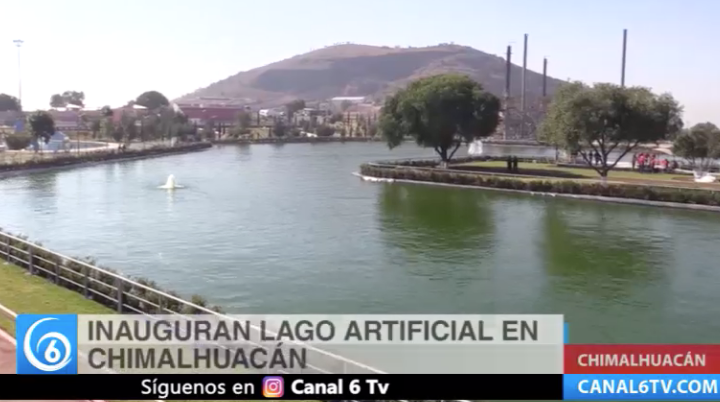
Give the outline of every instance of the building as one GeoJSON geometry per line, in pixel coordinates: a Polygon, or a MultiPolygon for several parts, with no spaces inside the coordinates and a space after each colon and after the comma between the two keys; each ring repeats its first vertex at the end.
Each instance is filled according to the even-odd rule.
{"type": "Polygon", "coordinates": [[[239,106],[231,107],[225,106],[221,107],[211,106],[206,107],[202,106],[185,106],[179,105],[180,109],[187,117],[189,122],[201,126],[207,124],[210,120],[216,124],[229,125],[234,125],[237,123],[239,114],[248,110],[245,106],[239,106]]]}
{"type": "Polygon", "coordinates": [[[24,122],[25,118],[25,114],[23,112],[9,111],[2,111],[0,114],[0,126],[11,127],[15,128],[18,122],[24,122]]]}
{"type": "Polygon", "coordinates": [[[222,108],[232,108],[247,107],[246,105],[255,103],[255,100],[247,98],[238,98],[216,97],[199,97],[199,98],[181,101],[177,103],[179,107],[199,107],[222,108]]]}
{"type": "Polygon", "coordinates": [[[330,103],[335,107],[339,107],[345,103],[353,104],[361,104],[366,102],[367,101],[367,97],[363,96],[359,97],[335,97],[331,99],[330,98],[330,103]]]}
{"type": "Polygon", "coordinates": [[[66,110],[62,111],[54,110],[50,110],[49,112],[52,116],[55,123],[56,130],[61,131],[72,131],[84,129],[84,125],[81,120],[80,113],[74,110],[66,110]]]}
{"type": "Polygon", "coordinates": [[[259,115],[263,117],[278,117],[283,116],[285,115],[285,111],[281,108],[276,108],[272,109],[262,109],[259,111],[259,115]]]}

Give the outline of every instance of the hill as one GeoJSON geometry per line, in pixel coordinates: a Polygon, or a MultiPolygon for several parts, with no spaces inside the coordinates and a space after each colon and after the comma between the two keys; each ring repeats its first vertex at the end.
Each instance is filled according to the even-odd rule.
{"type": "MultiPolygon", "coordinates": [[[[505,83],[505,59],[469,47],[448,44],[419,48],[396,48],[346,44],[327,47],[234,75],[180,98],[176,101],[189,101],[204,98],[231,98],[247,104],[253,104],[264,107],[281,105],[295,99],[304,99],[308,101],[321,100],[341,96],[367,96],[379,101],[386,95],[420,77],[450,72],[467,74],[484,85],[486,89],[499,96],[503,94],[505,83]]],[[[542,90],[542,74],[527,70],[526,92],[529,104],[540,98],[542,90]]],[[[514,64],[511,68],[511,96],[520,97],[522,67],[514,64]]],[[[548,76],[547,83],[548,94],[552,94],[562,81],[548,76]]]]}

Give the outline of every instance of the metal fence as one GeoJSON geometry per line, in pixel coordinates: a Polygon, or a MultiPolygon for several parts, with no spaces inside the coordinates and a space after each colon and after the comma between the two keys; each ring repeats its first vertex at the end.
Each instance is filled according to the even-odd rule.
{"type": "MultiPolygon", "coordinates": [[[[92,265],[86,262],[54,252],[15,236],[0,232],[0,257],[12,263],[28,270],[30,274],[44,277],[58,285],[68,288],[109,307],[114,308],[118,313],[141,314],[145,315],[150,319],[154,319],[150,314],[168,314],[182,319],[193,320],[192,314],[211,314],[220,319],[233,320],[234,318],[197,304],[184,300],[177,296],[156,289],[138,280],[133,280],[116,273],[92,265]]],[[[297,341],[284,342],[284,348],[304,348],[307,353],[307,367],[281,373],[324,374],[385,374],[382,371],[354,361],[297,341]]],[[[266,349],[270,346],[249,342],[254,346],[266,349]]],[[[252,330],[260,332],[260,328],[253,325],[252,330]]],[[[265,330],[270,336],[275,334],[265,330]]]]}
{"type": "MultiPolygon", "coordinates": [[[[233,320],[233,318],[197,304],[189,302],[171,294],[153,288],[147,285],[80,260],[57,253],[18,237],[0,231],[0,257],[13,264],[28,270],[30,274],[40,276],[52,281],[56,284],[76,291],[107,306],[113,306],[118,313],[144,314],[149,319],[155,319],[149,314],[169,314],[192,321],[192,314],[211,314],[221,319],[233,320]]],[[[292,372],[279,371],[279,373],[291,374],[387,374],[382,371],[300,342],[287,342],[293,346],[305,348],[309,354],[307,368],[292,372]]],[[[386,402],[420,402],[400,400],[386,402]]],[[[441,402],[471,402],[461,400],[441,402]]],[[[10,311],[10,317],[15,318],[14,312],[10,311]]],[[[254,346],[266,348],[266,346],[254,344],[254,346]]],[[[254,327],[255,332],[261,328],[254,327]]]]}

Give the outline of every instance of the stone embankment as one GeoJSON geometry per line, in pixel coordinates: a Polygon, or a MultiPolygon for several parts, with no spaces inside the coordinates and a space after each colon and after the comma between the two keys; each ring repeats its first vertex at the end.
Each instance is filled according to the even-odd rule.
{"type": "Polygon", "coordinates": [[[333,143],[356,142],[380,142],[385,140],[378,137],[263,137],[265,138],[245,139],[224,139],[212,141],[215,144],[282,144],[305,143],[333,143]]]}
{"type": "Polygon", "coordinates": [[[120,160],[133,160],[199,151],[211,148],[212,144],[208,142],[198,142],[168,146],[158,145],[139,149],[134,147],[130,147],[123,151],[116,149],[112,149],[105,151],[96,151],[77,154],[69,153],[62,153],[38,156],[37,158],[27,159],[16,163],[10,162],[11,163],[0,164],[0,176],[24,172],[64,168],[87,165],[120,160]]]}

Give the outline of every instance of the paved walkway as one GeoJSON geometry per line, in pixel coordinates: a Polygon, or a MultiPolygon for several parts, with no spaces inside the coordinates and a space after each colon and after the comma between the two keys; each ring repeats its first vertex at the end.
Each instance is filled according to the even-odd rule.
{"type": "MultiPolygon", "coordinates": [[[[14,339],[4,331],[0,330],[0,374],[15,374],[16,364],[15,356],[16,356],[14,339]]],[[[103,401],[70,401],[73,402],[105,402],[103,401]]],[[[20,401],[9,401],[12,402],[22,402],[20,401]]],[[[42,402],[40,401],[29,401],[32,402],[42,402]]]]}

